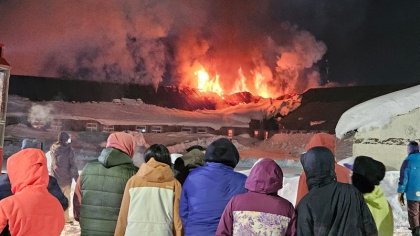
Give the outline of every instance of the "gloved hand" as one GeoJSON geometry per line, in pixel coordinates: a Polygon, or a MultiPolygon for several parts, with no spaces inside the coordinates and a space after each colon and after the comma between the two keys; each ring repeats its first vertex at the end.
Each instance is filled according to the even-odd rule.
{"type": "Polygon", "coordinates": [[[401,207],[405,206],[404,193],[398,193],[398,200],[400,204],[401,207]]]}

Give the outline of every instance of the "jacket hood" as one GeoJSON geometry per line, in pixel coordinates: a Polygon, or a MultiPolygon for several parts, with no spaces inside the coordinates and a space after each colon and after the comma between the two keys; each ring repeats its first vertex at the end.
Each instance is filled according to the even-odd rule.
{"type": "Polygon", "coordinates": [[[142,177],[146,180],[150,182],[168,182],[173,180],[174,178],[172,170],[169,165],[157,161],[153,158],[151,158],[147,163],[143,163],[140,168],[138,172],[138,175],[142,177]]]}
{"type": "Polygon", "coordinates": [[[302,155],[301,159],[301,163],[303,167],[305,174],[307,178],[307,185],[309,190],[314,187],[321,187],[330,183],[336,181],[335,166],[335,162],[333,154],[328,148],[324,147],[316,147],[309,149],[306,153],[302,155]]]}
{"type": "Polygon", "coordinates": [[[305,151],[307,151],[310,149],[314,147],[325,147],[329,149],[333,154],[336,152],[336,140],[335,136],[332,135],[327,133],[318,133],[312,136],[312,137],[305,147],[305,151]]]}
{"type": "Polygon", "coordinates": [[[372,207],[379,209],[383,208],[388,207],[388,204],[386,200],[385,201],[385,196],[383,192],[379,186],[377,184],[374,189],[371,193],[364,194],[364,198],[366,202],[366,203],[372,207]],[[384,206],[384,202],[386,203],[384,206]]]}
{"type": "Polygon", "coordinates": [[[213,162],[220,163],[224,164],[233,168],[237,167],[236,166],[239,161],[239,153],[235,146],[234,146],[232,142],[225,138],[221,138],[211,143],[206,150],[205,157],[204,155],[204,160],[207,162],[213,162]]]}
{"type": "Polygon", "coordinates": [[[134,153],[134,149],[135,143],[132,135],[122,132],[115,132],[117,133],[113,133],[108,137],[106,147],[108,148],[110,147],[115,148],[125,153],[131,158],[133,157],[134,153]]]}
{"type": "Polygon", "coordinates": [[[99,157],[98,156],[98,160],[104,167],[108,168],[125,164],[129,164],[133,163],[131,158],[125,153],[117,149],[113,148],[107,148],[103,149],[99,157]]]}
{"type": "Polygon", "coordinates": [[[283,173],[280,167],[273,160],[269,159],[263,159],[258,162],[251,170],[250,174],[247,179],[245,183],[245,188],[249,190],[249,191],[267,194],[271,194],[276,193],[282,188],[283,178],[283,173]]]}
{"type": "Polygon", "coordinates": [[[39,149],[32,148],[28,148],[18,152],[10,157],[7,161],[7,170],[11,185],[13,194],[21,191],[25,188],[29,186],[34,186],[47,189],[49,178],[46,162],[46,158],[44,153],[39,149]]]}

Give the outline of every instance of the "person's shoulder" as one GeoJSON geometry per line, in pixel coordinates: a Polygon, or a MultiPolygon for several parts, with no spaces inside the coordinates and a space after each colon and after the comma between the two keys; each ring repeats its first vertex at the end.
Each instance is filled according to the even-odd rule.
{"type": "Polygon", "coordinates": [[[233,170],[232,174],[234,177],[234,178],[242,180],[246,180],[247,176],[242,173],[241,173],[234,171],[233,170]]]}

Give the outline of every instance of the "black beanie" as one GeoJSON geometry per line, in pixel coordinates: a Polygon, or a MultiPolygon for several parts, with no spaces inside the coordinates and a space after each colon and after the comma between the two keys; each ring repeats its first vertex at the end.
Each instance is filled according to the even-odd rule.
{"type": "Polygon", "coordinates": [[[374,189],[375,185],[379,185],[380,181],[384,179],[386,169],[383,163],[375,160],[373,158],[365,156],[357,156],[354,162],[353,169],[352,181],[354,186],[359,189],[362,193],[371,193],[374,189]]]}
{"type": "Polygon", "coordinates": [[[213,162],[220,163],[224,164],[233,168],[235,168],[237,164],[239,161],[239,155],[238,151],[231,141],[225,138],[221,138],[213,142],[207,147],[204,159],[207,162],[213,162]]]}
{"type": "Polygon", "coordinates": [[[70,137],[70,135],[68,133],[64,132],[60,132],[58,136],[58,142],[62,143],[66,143],[70,137]]]}

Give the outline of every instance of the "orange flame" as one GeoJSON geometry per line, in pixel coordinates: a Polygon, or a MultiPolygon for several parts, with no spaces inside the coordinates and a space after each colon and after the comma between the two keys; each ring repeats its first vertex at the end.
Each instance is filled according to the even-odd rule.
{"type": "Polygon", "coordinates": [[[212,78],[210,77],[208,73],[203,66],[202,68],[195,72],[195,75],[198,79],[198,85],[197,87],[199,91],[204,92],[211,92],[216,93],[220,96],[224,95],[223,94],[223,90],[219,82],[219,75],[217,74],[212,78]]]}
{"type": "Polygon", "coordinates": [[[268,72],[262,68],[258,71],[251,71],[251,76],[247,78],[244,73],[242,68],[237,69],[237,78],[232,82],[233,86],[229,89],[223,88],[220,82],[220,78],[219,74],[210,75],[206,69],[200,63],[198,67],[194,73],[196,80],[197,89],[202,92],[210,92],[215,93],[222,97],[226,94],[230,94],[238,92],[250,92],[257,95],[267,98],[276,96],[270,90],[269,86],[269,82],[272,76],[270,71],[268,72]]]}

